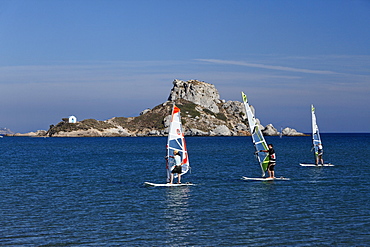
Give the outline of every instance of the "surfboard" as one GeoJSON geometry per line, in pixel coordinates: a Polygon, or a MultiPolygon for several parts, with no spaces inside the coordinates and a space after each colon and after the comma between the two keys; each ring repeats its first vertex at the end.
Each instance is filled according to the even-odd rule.
{"type": "Polygon", "coordinates": [[[172,184],[168,183],[164,184],[160,184],[148,182],[145,182],[144,185],[156,187],[172,187],[187,186],[195,185],[191,183],[184,183],[178,184],[176,183],[172,184]]]}
{"type": "Polygon", "coordinates": [[[244,177],[241,179],[245,180],[260,181],[267,181],[282,180],[290,180],[290,178],[281,177],[273,178],[254,178],[244,177]]]}
{"type": "Polygon", "coordinates": [[[324,166],[325,167],[334,166],[334,165],[330,163],[322,165],[321,164],[317,165],[313,164],[308,164],[300,163],[301,166],[310,167],[323,167],[324,166]]]}

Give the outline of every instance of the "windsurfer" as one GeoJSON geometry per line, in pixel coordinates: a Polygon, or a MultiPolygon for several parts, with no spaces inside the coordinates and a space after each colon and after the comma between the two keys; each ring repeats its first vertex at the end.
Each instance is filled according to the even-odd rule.
{"type": "Polygon", "coordinates": [[[317,153],[315,163],[317,166],[319,163],[320,162],[322,166],[324,165],[323,156],[323,148],[321,143],[320,142],[317,146],[318,150],[317,148],[317,153]]]}
{"type": "Polygon", "coordinates": [[[181,156],[178,150],[174,150],[173,154],[174,154],[175,166],[172,170],[171,172],[171,176],[170,183],[171,184],[173,183],[174,175],[176,172],[178,176],[178,184],[181,184],[181,179],[182,167],[181,156]]]}
{"type": "Polygon", "coordinates": [[[274,170],[276,163],[276,155],[272,144],[268,144],[268,150],[260,150],[260,152],[268,152],[269,158],[269,163],[267,169],[269,174],[269,178],[275,178],[274,174],[274,170]]]}

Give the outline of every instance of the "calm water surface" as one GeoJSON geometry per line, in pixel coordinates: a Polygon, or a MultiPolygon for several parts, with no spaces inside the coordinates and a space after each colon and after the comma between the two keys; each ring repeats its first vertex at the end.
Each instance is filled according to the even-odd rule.
{"type": "Polygon", "coordinates": [[[183,177],[183,182],[190,181],[197,186],[174,188],[143,187],[145,181],[160,183],[165,182],[165,164],[164,160],[166,139],[161,137],[141,138],[39,138],[5,137],[0,140],[0,246],[224,246],[370,246],[370,240],[369,170],[370,150],[370,134],[324,134],[322,138],[325,150],[324,159],[336,167],[315,168],[300,167],[299,162],[313,162],[310,137],[266,137],[267,141],[274,144],[277,156],[276,176],[291,177],[290,181],[261,182],[240,180],[241,176],[260,177],[260,169],[253,156],[253,148],[250,137],[188,137],[187,142],[192,172],[183,177]]]}

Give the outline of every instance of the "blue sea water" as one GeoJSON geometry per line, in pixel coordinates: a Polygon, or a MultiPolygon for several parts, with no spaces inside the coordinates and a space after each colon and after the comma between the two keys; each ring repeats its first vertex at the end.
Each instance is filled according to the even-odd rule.
{"type": "Polygon", "coordinates": [[[260,177],[260,169],[253,155],[253,148],[250,137],[186,137],[192,171],[183,177],[183,182],[193,182],[195,186],[170,188],[146,187],[142,184],[146,181],[160,183],[165,182],[165,153],[166,137],[113,138],[45,138],[5,137],[0,139],[0,246],[7,246],[370,246],[370,207],[369,202],[370,178],[370,134],[322,134],[325,161],[333,163],[336,167],[300,167],[300,162],[313,162],[310,137],[266,137],[267,141],[274,144],[277,157],[276,176],[290,177],[291,181],[274,181],[266,182],[241,180],[241,176],[260,177]]]}

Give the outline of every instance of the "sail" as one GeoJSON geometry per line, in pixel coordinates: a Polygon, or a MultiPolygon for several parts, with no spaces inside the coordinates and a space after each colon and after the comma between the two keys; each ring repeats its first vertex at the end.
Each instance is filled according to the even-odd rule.
{"type": "MultiPolygon", "coordinates": [[[[166,163],[167,175],[167,183],[170,179],[171,171],[173,166],[175,163],[173,158],[174,156],[174,150],[178,150],[180,154],[183,165],[182,166],[182,171],[181,175],[187,173],[190,167],[189,164],[188,154],[185,140],[184,135],[182,128],[180,113],[180,109],[174,104],[172,111],[171,119],[170,124],[167,142],[167,156],[168,158],[166,163]]],[[[177,175],[175,173],[175,178],[177,175]]]]}
{"type": "MultiPolygon", "coordinates": [[[[248,102],[247,97],[242,91],[242,97],[245,107],[250,130],[253,143],[256,151],[264,150],[268,150],[268,147],[266,142],[261,131],[254,115],[248,102]]],[[[262,177],[264,177],[268,166],[269,161],[269,157],[267,152],[257,152],[256,156],[261,168],[262,172],[262,177]]]]}
{"type": "Polygon", "coordinates": [[[318,146],[320,143],[322,147],[322,145],[321,140],[319,132],[319,130],[318,126],[316,122],[315,109],[313,105],[311,105],[312,121],[312,134],[313,146],[315,158],[316,159],[318,155],[318,146]]]}

